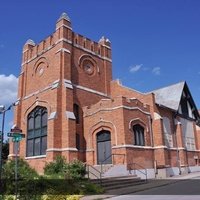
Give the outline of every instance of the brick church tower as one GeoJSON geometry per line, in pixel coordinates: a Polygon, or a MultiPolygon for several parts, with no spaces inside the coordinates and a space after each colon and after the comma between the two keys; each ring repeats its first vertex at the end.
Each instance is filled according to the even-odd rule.
{"type": "MultiPolygon", "coordinates": [[[[119,81],[112,80],[111,42],[103,36],[97,43],[72,31],[71,21],[65,12],[56,23],[56,31],[50,36],[38,44],[29,39],[24,46],[23,51],[21,72],[19,77],[18,98],[15,109],[15,125],[22,129],[26,137],[20,143],[20,157],[24,158],[28,163],[38,171],[42,173],[46,162],[53,161],[58,154],[65,157],[67,161],[78,159],[92,166],[107,164],[113,166],[105,173],[116,176],[116,172],[123,174],[129,173],[135,165],[148,170],[148,178],[163,177],[171,176],[200,170],[200,116],[186,82],[178,83],[146,93],[139,92],[131,88],[123,86],[119,81]]],[[[15,156],[13,143],[10,142],[10,157],[15,156]]]]}
{"type": "MultiPolygon", "coordinates": [[[[22,66],[19,78],[18,100],[18,104],[15,110],[15,124],[20,127],[26,135],[26,139],[20,142],[20,156],[25,158],[32,166],[39,170],[44,167],[45,161],[52,161],[58,154],[64,156],[69,161],[75,158],[85,161],[85,156],[84,152],[86,147],[85,141],[83,137],[83,117],[82,107],[97,103],[102,97],[106,98],[110,93],[110,83],[112,77],[111,45],[109,40],[103,37],[99,41],[98,43],[73,32],[70,19],[64,12],[56,23],[56,31],[47,38],[38,44],[31,40],[27,41],[23,49],[22,66]]],[[[13,156],[13,145],[11,142],[10,147],[10,156],[13,156]]]]}

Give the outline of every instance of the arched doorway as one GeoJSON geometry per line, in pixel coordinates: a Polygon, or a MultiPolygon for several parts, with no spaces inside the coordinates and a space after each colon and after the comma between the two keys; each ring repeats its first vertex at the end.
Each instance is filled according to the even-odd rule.
{"type": "Polygon", "coordinates": [[[104,131],[100,131],[97,135],[97,164],[101,164],[103,161],[103,164],[110,164],[112,163],[111,148],[111,135],[109,131],[103,130],[104,131]]]}

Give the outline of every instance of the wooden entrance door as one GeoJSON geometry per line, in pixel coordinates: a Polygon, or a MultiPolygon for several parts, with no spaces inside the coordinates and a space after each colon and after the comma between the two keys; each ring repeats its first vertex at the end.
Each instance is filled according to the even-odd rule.
{"type": "Polygon", "coordinates": [[[108,131],[102,131],[97,134],[97,163],[99,164],[103,163],[101,164],[111,164],[112,162],[112,158],[111,153],[112,155],[111,148],[111,139],[110,132],[108,131]]]}

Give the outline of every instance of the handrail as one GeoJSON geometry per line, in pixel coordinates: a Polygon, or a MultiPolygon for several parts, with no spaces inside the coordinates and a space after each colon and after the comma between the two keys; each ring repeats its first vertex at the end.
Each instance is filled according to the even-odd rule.
{"type": "MultiPolygon", "coordinates": [[[[140,165],[141,164],[135,163],[129,163],[128,165],[127,163],[127,168],[129,168],[129,166],[133,166],[134,170],[133,168],[134,172],[135,176],[136,174],[136,170],[145,175],[145,179],[147,182],[147,177],[148,173],[147,175],[147,169],[140,165]],[[140,169],[136,169],[136,165],[137,166],[143,169],[144,171],[145,169],[145,172],[140,169]]],[[[133,169],[128,169],[130,174],[131,174],[131,170],[133,169]]]]}
{"type": "Polygon", "coordinates": [[[113,162],[114,160],[114,156],[118,155],[123,156],[124,156],[123,162],[124,164],[125,158],[125,154],[118,154],[114,153],[112,154],[111,154],[106,158],[104,160],[100,162],[101,168],[101,174],[103,174],[103,170],[102,167],[105,162],[106,161],[110,158],[112,157],[113,162]]]}
{"type": "Polygon", "coordinates": [[[86,169],[86,171],[88,175],[88,180],[90,178],[89,175],[91,174],[95,176],[99,181],[102,186],[102,173],[94,167],[92,165],[86,164],[85,163],[86,169]],[[99,175],[98,177],[95,173],[91,172],[89,168],[90,168],[90,167],[94,170],[99,173],[99,175]]]}

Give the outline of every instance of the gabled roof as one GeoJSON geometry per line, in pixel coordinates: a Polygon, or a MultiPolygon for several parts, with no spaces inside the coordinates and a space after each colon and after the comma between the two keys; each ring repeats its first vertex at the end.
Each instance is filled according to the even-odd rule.
{"type": "Polygon", "coordinates": [[[155,98],[156,104],[161,105],[165,107],[169,108],[176,111],[178,110],[182,94],[184,87],[186,83],[185,82],[182,82],[169,86],[159,89],[152,91],[155,95],[155,98]]]}
{"type": "Polygon", "coordinates": [[[192,107],[192,111],[196,120],[199,125],[200,123],[200,116],[199,111],[198,111],[196,106],[189,89],[186,82],[184,82],[186,81],[182,82],[172,85],[159,89],[153,91],[151,92],[155,94],[155,101],[159,106],[163,106],[170,109],[175,111],[175,112],[179,113],[179,107],[181,103],[182,100],[181,100],[184,93],[188,96],[187,97],[189,103],[192,107]]]}

